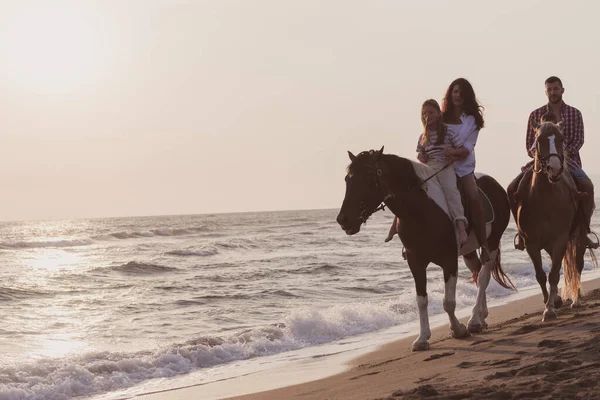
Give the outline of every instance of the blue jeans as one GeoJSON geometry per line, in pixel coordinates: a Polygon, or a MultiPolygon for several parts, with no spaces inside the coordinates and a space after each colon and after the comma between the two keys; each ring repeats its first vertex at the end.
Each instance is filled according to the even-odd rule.
{"type": "Polygon", "coordinates": [[[575,179],[576,181],[580,179],[589,179],[589,178],[582,168],[577,168],[570,171],[572,175],[575,179]]]}
{"type": "MultiPolygon", "coordinates": [[[[570,170],[570,172],[574,179],[576,184],[580,179],[589,179],[588,175],[585,172],[582,168],[577,168],[570,170]]],[[[526,171],[521,171],[515,178],[515,182],[517,182],[517,186],[520,181],[523,177],[526,171]]]]}

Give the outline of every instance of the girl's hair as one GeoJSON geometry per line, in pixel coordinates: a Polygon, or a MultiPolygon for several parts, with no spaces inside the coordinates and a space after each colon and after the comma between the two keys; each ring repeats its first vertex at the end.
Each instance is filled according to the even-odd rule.
{"type": "Polygon", "coordinates": [[[423,112],[425,107],[428,106],[435,108],[440,115],[438,119],[436,128],[437,140],[435,144],[439,145],[444,143],[447,128],[441,117],[441,110],[438,102],[434,99],[428,99],[422,104],[421,111],[421,119],[424,129],[421,141],[421,145],[425,145],[429,140],[428,127],[428,123],[423,112]]]}
{"type": "Polygon", "coordinates": [[[450,121],[454,121],[456,117],[454,112],[455,107],[452,101],[452,93],[454,86],[459,85],[460,94],[463,100],[463,112],[474,117],[477,126],[480,130],[484,127],[483,108],[478,102],[475,95],[474,90],[469,81],[464,78],[456,78],[449,86],[443,100],[442,111],[443,119],[446,123],[450,123],[450,121]]]}

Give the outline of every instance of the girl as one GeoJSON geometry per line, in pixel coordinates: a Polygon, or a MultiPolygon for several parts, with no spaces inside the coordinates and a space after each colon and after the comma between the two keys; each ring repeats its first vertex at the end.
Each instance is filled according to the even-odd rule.
{"type": "MultiPolygon", "coordinates": [[[[424,130],[419,138],[417,146],[418,160],[423,163],[428,165],[436,172],[440,171],[436,176],[444,192],[448,205],[451,216],[456,225],[458,234],[458,241],[460,246],[465,244],[468,237],[466,232],[467,220],[464,215],[460,194],[457,187],[457,181],[454,166],[448,163],[448,158],[444,151],[445,149],[457,146],[453,136],[447,131],[446,126],[441,119],[442,113],[440,107],[437,101],[433,99],[429,99],[424,102],[421,108],[421,118],[424,130]]],[[[392,239],[397,230],[398,219],[396,217],[393,222],[386,242],[392,239]]]]}

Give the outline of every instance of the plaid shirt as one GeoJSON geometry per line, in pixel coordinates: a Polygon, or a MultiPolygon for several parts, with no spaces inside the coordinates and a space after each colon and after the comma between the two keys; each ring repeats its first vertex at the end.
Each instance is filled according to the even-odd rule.
{"type": "MultiPolygon", "coordinates": [[[[564,144],[567,155],[567,163],[570,170],[581,168],[582,164],[579,152],[584,143],[584,126],[581,112],[577,109],[566,104],[562,102],[561,112],[563,123],[564,144]]],[[[549,106],[547,104],[535,110],[530,114],[527,127],[526,144],[527,154],[533,158],[532,148],[535,144],[535,132],[532,126],[534,122],[540,123],[541,116],[548,112],[549,106]]]]}

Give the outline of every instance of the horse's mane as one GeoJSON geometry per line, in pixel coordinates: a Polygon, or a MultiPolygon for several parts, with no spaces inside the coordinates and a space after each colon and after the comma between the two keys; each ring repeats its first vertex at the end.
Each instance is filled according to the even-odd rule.
{"type": "Polygon", "coordinates": [[[551,121],[544,121],[539,125],[538,130],[538,136],[546,135],[550,135],[555,133],[557,132],[562,135],[562,133],[560,130],[559,126],[555,123],[551,121]]]}
{"type": "Polygon", "coordinates": [[[391,170],[402,179],[402,180],[408,187],[421,186],[424,180],[432,174],[427,174],[427,169],[432,170],[427,166],[393,154],[385,154],[381,156],[391,170]]]}
{"type": "Polygon", "coordinates": [[[404,171],[402,178],[408,187],[417,187],[426,195],[436,203],[449,215],[449,211],[445,195],[441,186],[437,179],[430,179],[437,171],[425,164],[404,158],[391,154],[384,154],[383,156],[386,163],[395,174],[404,171]]]}

